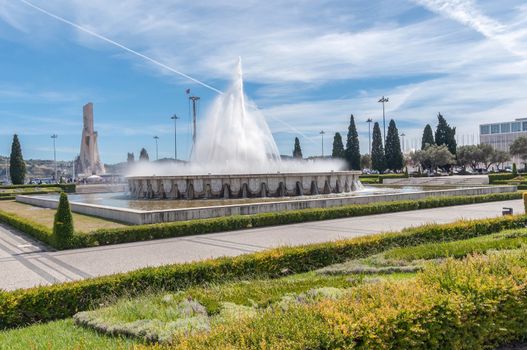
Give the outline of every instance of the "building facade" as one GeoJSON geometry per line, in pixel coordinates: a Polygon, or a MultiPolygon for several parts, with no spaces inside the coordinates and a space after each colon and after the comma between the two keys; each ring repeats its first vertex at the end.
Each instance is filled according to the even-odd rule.
{"type": "Polygon", "coordinates": [[[527,118],[520,118],[510,122],[484,124],[480,125],[480,144],[488,144],[494,147],[494,149],[506,151],[508,152],[511,144],[519,137],[527,137],[527,118]]]}

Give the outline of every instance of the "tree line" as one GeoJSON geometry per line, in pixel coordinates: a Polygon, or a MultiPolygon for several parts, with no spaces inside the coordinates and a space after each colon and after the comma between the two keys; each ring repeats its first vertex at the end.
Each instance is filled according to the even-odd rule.
{"type": "MultiPolygon", "coordinates": [[[[367,154],[361,155],[358,134],[353,114],[351,114],[348,129],[345,147],[344,145],[342,135],[337,131],[333,137],[332,158],[345,160],[349,170],[360,170],[366,168],[370,168],[382,172],[388,170],[397,171],[402,169],[404,165],[404,157],[401,148],[401,144],[397,127],[395,122],[392,118],[389,123],[388,130],[385,142],[383,142],[380,127],[378,122],[374,123],[372,136],[371,155],[367,154]]],[[[294,143],[293,154],[293,158],[298,159],[302,159],[302,151],[298,137],[296,137],[294,143]]]]}
{"type": "MultiPolygon", "coordinates": [[[[488,171],[494,164],[498,167],[511,160],[512,155],[518,156],[527,161],[527,138],[523,137],[517,138],[511,146],[509,152],[494,149],[491,145],[485,144],[458,146],[456,140],[456,128],[450,125],[441,113],[437,114],[437,124],[435,132],[430,124],[426,124],[423,131],[420,150],[415,150],[405,157],[402,152],[398,129],[394,120],[390,120],[386,137],[383,143],[379,122],[375,122],[373,126],[371,145],[371,154],[365,154],[361,155],[357,130],[354,118],[351,114],[345,146],[341,134],[337,131],[333,138],[332,158],[344,160],[350,170],[372,169],[380,172],[391,171],[401,171],[405,165],[409,164],[418,167],[420,171],[434,171],[438,169],[450,170],[452,166],[457,165],[461,167],[463,172],[468,168],[476,169],[481,166],[488,171]]],[[[293,158],[302,159],[302,152],[299,139],[295,138],[293,153],[293,158]]]]}

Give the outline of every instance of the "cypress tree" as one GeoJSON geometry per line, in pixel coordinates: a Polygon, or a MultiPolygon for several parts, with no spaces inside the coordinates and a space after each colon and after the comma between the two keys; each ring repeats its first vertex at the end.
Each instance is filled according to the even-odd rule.
{"type": "Polygon", "coordinates": [[[341,134],[338,132],[336,132],[334,138],[333,142],[332,157],[335,158],[340,158],[344,159],[345,157],[345,153],[344,146],[342,140],[341,134]]]}
{"type": "Polygon", "coordinates": [[[456,127],[452,128],[447,122],[445,118],[438,112],[438,123],[435,135],[435,141],[438,146],[442,145],[446,145],[449,151],[454,155],[456,154],[457,146],[455,138],[456,127]]]}
{"type": "Polygon", "coordinates": [[[73,220],[68,199],[67,194],[63,192],[60,194],[60,198],[58,208],[54,218],[53,233],[53,237],[55,241],[57,248],[66,248],[70,247],[74,232],[73,220]]]}
{"type": "Polygon", "coordinates": [[[300,143],[298,137],[295,137],[293,153],[293,158],[298,159],[302,159],[303,157],[301,148],[300,143]]]}
{"type": "Polygon", "coordinates": [[[433,145],[435,144],[433,132],[431,127],[430,124],[427,124],[424,129],[422,139],[421,151],[425,149],[427,145],[433,145]]]}
{"type": "Polygon", "coordinates": [[[381,132],[378,121],[374,123],[372,138],[372,152],[371,156],[372,164],[372,169],[376,170],[380,172],[384,171],[386,168],[385,161],[385,157],[381,132]]]}
{"type": "Polygon", "coordinates": [[[389,125],[386,140],[385,156],[386,162],[386,167],[394,171],[402,169],[404,164],[403,155],[401,151],[401,146],[397,127],[396,126],[395,121],[391,118],[389,125]]]}
{"type": "Polygon", "coordinates": [[[353,170],[360,170],[360,153],[358,135],[355,123],[353,114],[351,114],[350,119],[350,123],[348,129],[347,142],[346,144],[345,157],[348,163],[348,166],[353,170]]]}
{"type": "Polygon", "coordinates": [[[26,172],[26,165],[24,161],[20,144],[17,134],[13,136],[10,159],[10,172],[11,182],[16,185],[24,184],[25,180],[26,172]]]}
{"type": "Polygon", "coordinates": [[[145,148],[143,148],[140,150],[139,161],[149,161],[149,157],[148,153],[145,148]]]}

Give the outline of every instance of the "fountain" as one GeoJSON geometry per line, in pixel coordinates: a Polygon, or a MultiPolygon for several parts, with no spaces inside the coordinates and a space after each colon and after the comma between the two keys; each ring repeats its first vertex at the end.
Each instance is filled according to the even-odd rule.
{"type": "Polygon", "coordinates": [[[198,135],[189,165],[180,165],[169,170],[151,165],[139,165],[128,178],[129,190],[134,199],[193,199],[275,197],[312,195],[351,192],[359,187],[358,177],[361,172],[353,171],[340,171],[344,164],[337,161],[282,161],[274,139],[262,113],[244,94],[242,70],[240,58],[232,84],[226,92],[218,96],[210,109],[198,135]]]}

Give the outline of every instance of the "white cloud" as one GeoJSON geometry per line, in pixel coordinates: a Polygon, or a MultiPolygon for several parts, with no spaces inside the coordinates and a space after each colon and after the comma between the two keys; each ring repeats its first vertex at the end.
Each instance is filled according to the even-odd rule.
{"type": "MultiPolygon", "coordinates": [[[[310,135],[315,135],[321,129],[345,131],[350,112],[361,120],[371,116],[379,119],[380,107],[376,100],[383,95],[389,95],[388,114],[401,120],[408,138],[419,138],[424,123],[435,123],[435,114],[441,110],[451,123],[458,126],[459,133],[475,134],[479,122],[513,119],[526,110],[527,40],[527,7],[520,1],[510,0],[506,10],[470,0],[414,0],[393,5],[393,1],[299,1],[286,4],[281,1],[250,1],[206,2],[133,0],[122,2],[97,0],[51,1],[35,1],[38,5],[125,44],[160,61],[208,82],[229,78],[234,60],[239,55],[243,56],[246,80],[258,85],[253,97],[264,110],[277,138],[287,138],[290,130],[275,119],[280,119],[310,135]],[[340,85],[333,95],[317,96],[317,92],[333,86],[338,80],[352,83],[340,85]],[[430,16],[414,13],[422,8],[416,3],[433,12],[430,16]],[[412,11],[414,18],[406,19],[407,11],[412,11]],[[407,82],[409,77],[415,78],[417,82],[407,82]],[[365,86],[357,86],[357,81],[363,81],[365,86]]],[[[38,41],[43,34],[47,40],[73,40],[95,50],[124,58],[151,74],[169,74],[127,55],[87,35],[73,31],[11,1],[0,0],[0,17],[13,26],[29,33],[38,41]]],[[[110,122],[99,126],[101,130],[109,133],[118,132],[133,135],[166,129],[164,125],[119,127],[110,122]]],[[[361,127],[363,133],[367,130],[364,122],[361,127]]]]}

